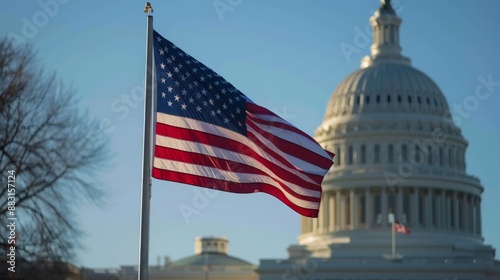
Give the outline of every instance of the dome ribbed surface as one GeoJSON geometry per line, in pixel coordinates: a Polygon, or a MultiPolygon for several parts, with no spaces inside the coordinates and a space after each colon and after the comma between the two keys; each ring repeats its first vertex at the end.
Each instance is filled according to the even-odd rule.
{"type": "Polygon", "coordinates": [[[363,68],[355,71],[342,81],[333,94],[326,110],[325,119],[341,115],[362,113],[366,111],[373,112],[399,112],[430,113],[444,116],[448,116],[448,104],[443,94],[435,82],[422,72],[408,65],[395,63],[379,63],[369,67],[363,68]]]}

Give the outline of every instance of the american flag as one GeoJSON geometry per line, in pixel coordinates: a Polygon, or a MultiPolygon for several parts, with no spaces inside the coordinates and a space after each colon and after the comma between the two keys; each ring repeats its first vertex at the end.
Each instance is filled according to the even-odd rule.
{"type": "Polygon", "coordinates": [[[394,230],[397,232],[399,232],[407,235],[410,234],[410,230],[404,225],[400,223],[397,221],[395,221],[394,224],[394,230]]]}
{"type": "Polygon", "coordinates": [[[156,135],[154,155],[153,174],[154,178],[172,181],[236,193],[246,193],[263,192],[273,195],[301,215],[317,218],[321,195],[321,181],[333,163],[333,154],[325,150],[312,138],[269,110],[256,104],[216,73],[183,51],[154,30],[154,56],[155,62],[157,111],[156,116],[156,135]]]}

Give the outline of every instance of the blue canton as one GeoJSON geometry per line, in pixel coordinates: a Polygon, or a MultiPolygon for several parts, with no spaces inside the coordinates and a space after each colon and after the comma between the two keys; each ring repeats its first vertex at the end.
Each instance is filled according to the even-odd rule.
{"type": "Polygon", "coordinates": [[[169,41],[154,31],[154,52],[157,86],[157,112],[188,118],[223,127],[246,135],[246,97],[222,77],[186,53],[169,41]]]}

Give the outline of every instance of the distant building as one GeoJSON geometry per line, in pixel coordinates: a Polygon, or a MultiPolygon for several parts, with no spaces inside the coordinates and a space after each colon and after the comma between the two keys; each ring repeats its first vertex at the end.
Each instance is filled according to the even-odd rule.
{"type": "MultiPolygon", "coordinates": [[[[214,237],[195,238],[195,254],[170,263],[170,258],[165,258],[165,264],[156,266],[150,266],[149,275],[149,280],[165,280],[169,279],[188,280],[197,280],[202,279],[209,280],[257,280],[256,266],[239,258],[228,255],[228,241],[226,238],[214,237]]],[[[137,279],[138,272],[136,266],[121,266],[121,269],[88,269],[82,270],[86,280],[132,280],[137,279]]]]}
{"type": "Polygon", "coordinates": [[[318,219],[302,218],[299,244],[289,247],[289,259],[261,260],[258,270],[260,280],[302,279],[361,280],[500,280],[500,262],[495,259],[495,249],[484,244],[481,232],[481,195],[484,189],[477,178],[466,174],[465,152],[468,144],[458,127],[453,123],[445,97],[437,85],[424,73],[412,67],[409,58],[402,56],[399,41],[399,28],[401,21],[391,6],[390,1],[386,0],[370,19],[373,31],[371,54],[362,59],[360,68],[343,80],[333,94],[328,104],[323,122],[316,131],[315,138],[326,148],[336,153],[335,164],[324,179],[320,213],[318,219]],[[409,236],[397,235],[396,252],[392,252],[391,216],[411,229],[409,236]]]}

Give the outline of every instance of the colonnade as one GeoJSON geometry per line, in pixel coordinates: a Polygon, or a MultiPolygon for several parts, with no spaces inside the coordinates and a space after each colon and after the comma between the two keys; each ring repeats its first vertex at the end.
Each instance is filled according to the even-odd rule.
{"type": "Polygon", "coordinates": [[[397,221],[405,224],[413,230],[417,229],[452,231],[481,235],[481,200],[480,196],[459,191],[416,187],[393,188],[379,187],[371,187],[346,190],[323,191],[318,219],[302,218],[302,234],[309,233],[322,233],[345,230],[381,228],[389,228],[388,214],[394,212],[397,221]]]}

